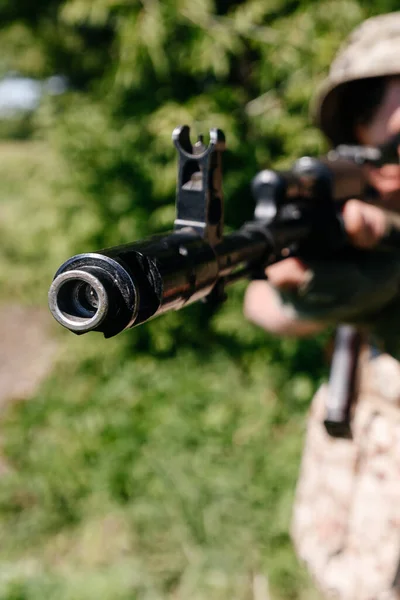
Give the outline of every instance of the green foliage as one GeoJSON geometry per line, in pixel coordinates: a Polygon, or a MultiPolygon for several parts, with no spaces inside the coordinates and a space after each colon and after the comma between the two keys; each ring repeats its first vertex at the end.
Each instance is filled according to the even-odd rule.
{"type": "MultiPolygon", "coordinates": [[[[245,322],[240,312],[244,286],[235,287],[218,313],[210,315],[206,306],[192,306],[109,341],[90,335],[81,339],[59,332],[61,351],[54,372],[35,399],[9,407],[2,420],[3,449],[9,468],[0,486],[0,600],[73,599],[245,599],[251,597],[253,576],[267,572],[275,599],[309,600],[313,593],[291,550],[288,532],[292,497],[300,456],[307,407],[314,390],[326,373],[321,340],[301,341],[273,339],[245,322]]],[[[392,0],[361,3],[354,0],[136,0],[42,0],[35,2],[0,1],[2,55],[0,73],[14,70],[40,78],[56,73],[67,75],[71,89],[61,97],[44,99],[33,120],[37,142],[0,146],[0,186],[2,255],[0,259],[1,296],[45,305],[48,285],[57,266],[72,254],[124,242],[172,227],[176,158],[170,135],[176,124],[189,123],[197,134],[219,126],[226,133],[225,186],[227,227],[237,227],[253,213],[249,182],[260,167],[288,165],[297,155],[322,153],[325,143],[309,121],[308,103],[346,33],[366,16],[397,8],[392,0]]]]}
{"type": "Polygon", "coordinates": [[[26,140],[31,138],[34,131],[34,127],[32,121],[32,115],[29,113],[24,113],[6,118],[0,118],[0,140],[26,140]]]}
{"type": "MultiPolygon", "coordinates": [[[[0,497],[0,530],[3,542],[0,560],[16,561],[16,581],[24,581],[22,555],[25,561],[36,561],[41,590],[46,589],[46,571],[69,598],[77,581],[85,571],[89,577],[87,597],[94,598],[99,579],[109,570],[114,592],[103,592],[102,598],[123,597],[127,579],[118,580],[118,573],[130,564],[134,573],[139,568],[143,577],[129,577],[130,591],[139,597],[173,597],[217,598],[246,597],[251,573],[268,571],[271,583],[285,598],[298,598],[297,588],[303,579],[289,550],[288,522],[300,451],[304,409],[315,384],[296,364],[290,384],[286,381],[288,370],[276,360],[284,356],[283,349],[272,346],[261,356],[256,357],[253,347],[257,332],[242,340],[241,352],[232,357],[232,346],[210,338],[206,356],[195,351],[179,351],[175,357],[159,362],[144,354],[121,360],[121,342],[99,340],[94,348],[90,339],[69,339],[69,350],[57,373],[47,381],[38,398],[9,410],[4,426],[7,433],[4,448],[12,471],[3,476],[0,497]]],[[[304,354],[318,356],[318,344],[303,345],[304,354]]],[[[314,360],[314,366],[321,374],[321,364],[314,360]]],[[[218,323],[222,333],[228,323],[218,323]]],[[[25,598],[35,598],[33,590],[25,598]]]]}

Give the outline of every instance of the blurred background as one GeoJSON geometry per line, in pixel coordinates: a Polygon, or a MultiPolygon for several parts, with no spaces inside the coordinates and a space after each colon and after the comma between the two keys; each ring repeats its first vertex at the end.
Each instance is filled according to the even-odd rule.
{"type": "Polygon", "coordinates": [[[229,301],[211,317],[203,306],[193,306],[106,341],[98,334],[76,337],[53,322],[47,310],[47,289],[58,266],[71,255],[131,241],[172,227],[177,164],[170,134],[176,125],[188,123],[194,136],[217,126],[225,131],[228,149],[223,157],[227,231],[253,216],[250,180],[260,168],[288,166],[295,157],[327,150],[319,132],[310,125],[308,103],[342,40],[363,18],[399,8],[396,0],[48,0],[3,0],[0,4],[0,314],[0,600],[232,600],[294,600],[319,598],[303,568],[297,562],[289,538],[290,515],[309,401],[327,372],[323,338],[299,342],[274,339],[243,320],[241,305],[245,284],[229,289],[229,301]]]}

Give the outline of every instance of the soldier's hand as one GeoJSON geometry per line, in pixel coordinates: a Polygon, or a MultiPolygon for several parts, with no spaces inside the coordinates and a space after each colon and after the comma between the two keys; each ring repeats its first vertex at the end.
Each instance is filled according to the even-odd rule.
{"type": "MultiPolygon", "coordinates": [[[[385,213],[379,207],[367,204],[359,200],[348,200],[343,211],[343,217],[346,230],[349,237],[355,246],[366,249],[375,247],[384,235],[386,230],[386,220],[385,213]]],[[[307,283],[309,275],[306,264],[298,258],[292,257],[267,267],[266,272],[269,281],[275,288],[283,290],[292,288],[297,288],[307,283]]]]}
{"type": "Polygon", "coordinates": [[[358,247],[367,249],[372,248],[377,245],[380,239],[384,236],[386,229],[386,222],[385,213],[379,207],[367,204],[359,200],[354,199],[347,202],[344,207],[343,212],[343,217],[346,230],[349,237],[353,244],[358,247]]]}

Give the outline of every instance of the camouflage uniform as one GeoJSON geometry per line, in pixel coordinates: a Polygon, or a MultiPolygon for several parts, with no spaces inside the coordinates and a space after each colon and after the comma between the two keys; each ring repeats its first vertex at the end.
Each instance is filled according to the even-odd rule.
{"type": "Polygon", "coordinates": [[[400,359],[400,299],[399,295],[400,283],[400,253],[377,252],[360,253],[358,260],[354,259],[345,263],[341,261],[316,261],[308,262],[308,276],[305,284],[298,289],[279,292],[285,310],[292,316],[309,320],[317,320],[333,324],[340,322],[352,323],[369,331],[380,349],[387,352],[400,359]]]}
{"type": "MultiPolygon", "coordinates": [[[[298,554],[306,563],[317,584],[327,597],[342,600],[400,600],[400,587],[398,570],[400,558],[400,364],[391,356],[384,354],[371,358],[369,350],[365,349],[361,361],[357,402],[352,424],[353,440],[330,439],[323,426],[326,386],[322,387],[313,400],[293,514],[292,535],[298,554]]],[[[397,293],[400,288],[400,256],[378,252],[347,264],[316,261],[309,265],[309,276],[305,285],[295,292],[281,294],[287,310],[300,317],[331,322],[350,322],[367,326],[379,339],[384,348],[400,359],[400,300],[397,293]]],[[[400,11],[369,19],[356,29],[332,65],[329,76],[323,85],[314,107],[315,118],[323,132],[334,142],[346,142],[347,132],[342,127],[338,110],[341,93],[348,82],[359,79],[400,74],[400,11]]]]}
{"type": "Polygon", "coordinates": [[[388,355],[381,355],[370,360],[364,355],[362,361],[359,398],[352,425],[353,440],[329,438],[323,426],[326,386],[322,387],[314,398],[309,420],[300,476],[296,493],[291,532],[298,555],[304,561],[315,581],[326,597],[341,600],[394,600],[400,598],[400,593],[395,579],[400,557],[400,363],[388,355]]]}

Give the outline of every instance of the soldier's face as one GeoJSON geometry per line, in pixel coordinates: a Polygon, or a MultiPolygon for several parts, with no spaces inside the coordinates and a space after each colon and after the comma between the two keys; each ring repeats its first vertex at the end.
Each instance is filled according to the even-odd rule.
{"type": "MultiPolygon", "coordinates": [[[[396,77],[388,81],[384,96],[371,122],[367,125],[361,125],[357,126],[356,134],[362,144],[376,146],[385,142],[393,135],[400,132],[400,77],[396,77]]],[[[372,185],[378,190],[381,195],[383,200],[387,200],[390,205],[393,201],[397,205],[393,208],[400,210],[400,165],[386,165],[379,169],[373,168],[368,168],[368,176],[372,185]]]]}

